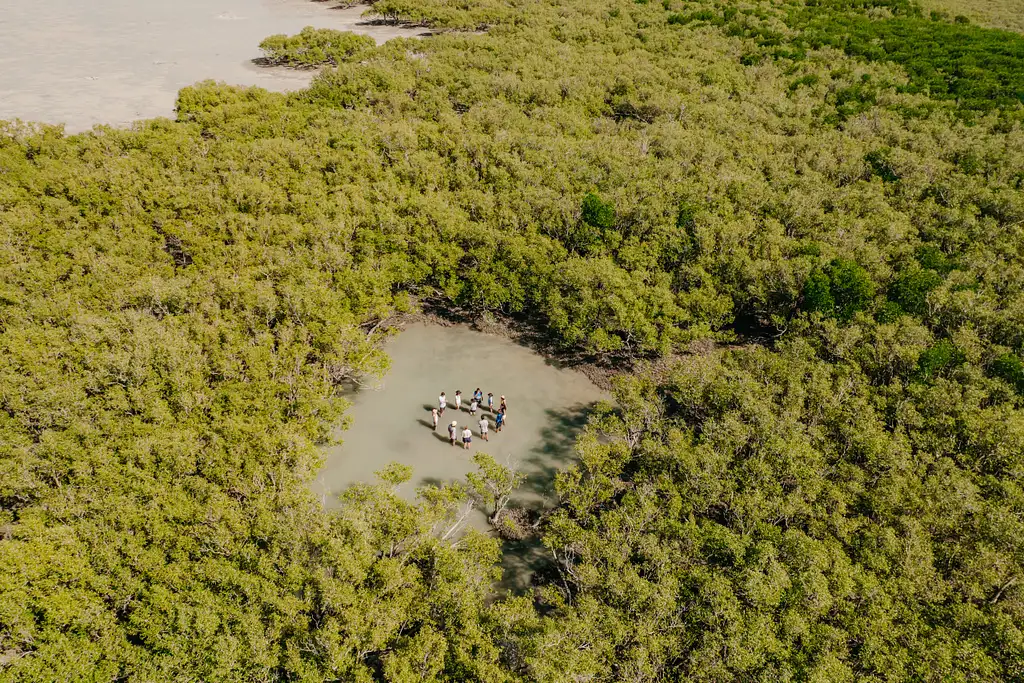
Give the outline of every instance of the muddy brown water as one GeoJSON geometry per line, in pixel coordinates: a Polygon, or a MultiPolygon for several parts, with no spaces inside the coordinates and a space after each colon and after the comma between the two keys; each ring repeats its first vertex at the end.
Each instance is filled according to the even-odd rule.
{"type": "MultiPolygon", "coordinates": [[[[388,341],[385,349],[393,362],[386,376],[351,396],[350,428],[338,434],[342,444],[328,448],[324,465],[312,487],[325,507],[337,506],[337,497],[351,483],[376,481],[374,473],[393,461],[408,465],[415,471],[412,480],[398,489],[403,496],[412,499],[418,486],[461,480],[476,467],[471,456],[481,450],[503,463],[514,464],[527,478],[512,500],[517,504],[536,508],[554,502],[554,474],[575,461],[574,443],[594,405],[609,396],[578,371],[558,367],[537,353],[500,336],[478,332],[463,326],[447,327],[416,323],[388,341]],[[501,433],[494,432],[493,415],[481,410],[475,419],[468,414],[468,399],[478,386],[484,394],[493,392],[496,406],[502,394],[508,403],[508,423],[501,433]],[[473,429],[472,450],[450,445],[445,426],[454,420],[473,429]],[[449,406],[436,430],[432,428],[430,411],[442,390],[449,396],[449,406]],[[477,421],[485,413],[491,424],[488,443],[481,440],[477,421]],[[465,397],[461,412],[454,409],[454,393],[460,389],[465,397]]],[[[501,589],[525,590],[533,565],[542,560],[543,550],[536,542],[507,545],[503,562],[506,576],[501,589]]],[[[469,521],[479,528],[487,528],[482,512],[469,521]]]]}
{"type": "Polygon", "coordinates": [[[261,55],[258,45],[267,36],[280,33],[293,34],[308,26],[352,31],[373,37],[379,44],[391,38],[423,36],[425,29],[373,24],[361,16],[366,6],[337,9],[337,3],[305,0],[49,0],[40,3],[24,0],[0,0],[0,119],[65,124],[69,132],[85,131],[96,124],[125,125],[138,119],[172,115],[177,93],[182,87],[207,79],[280,91],[300,89],[308,84],[314,72],[258,67],[251,60],[261,55]]]}

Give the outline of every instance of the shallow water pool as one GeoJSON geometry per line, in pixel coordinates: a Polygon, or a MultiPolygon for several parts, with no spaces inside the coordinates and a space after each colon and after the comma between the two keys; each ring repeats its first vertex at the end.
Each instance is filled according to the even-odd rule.
{"type": "Polygon", "coordinates": [[[350,483],[375,481],[374,472],[393,461],[414,467],[414,479],[402,487],[401,493],[411,498],[419,485],[463,479],[466,473],[476,469],[471,456],[481,450],[503,463],[514,463],[528,478],[515,499],[518,503],[530,505],[550,500],[554,473],[572,461],[574,440],[586,422],[588,410],[607,395],[579,371],[556,367],[540,355],[501,336],[482,333],[463,326],[448,327],[414,323],[388,342],[385,349],[392,360],[391,370],[376,385],[357,392],[349,414],[351,428],[340,434],[343,444],[327,449],[326,462],[312,487],[327,508],[337,505],[337,495],[350,483]],[[478,386],[485,394],[493,392],[496,407],[502,394],[507,398],[509,423],[501,433],[494,432],[493,416],[482,410],[475,419],[469,416],[469,398],[478,386]],[[453,420],[471,427],[473,434],[472,450],[450,445],[445,426],[453,420]],[[442,390],[449,396],[449,406],[436,431],[431,427],[431,413],[442,390]],[[487,414],[491,421],[490,442],[481,440],[477,423],[481,414],[487,414]],[[460,413],[454,407],[455,390],[461,390],[465,398],[460,413]]]}

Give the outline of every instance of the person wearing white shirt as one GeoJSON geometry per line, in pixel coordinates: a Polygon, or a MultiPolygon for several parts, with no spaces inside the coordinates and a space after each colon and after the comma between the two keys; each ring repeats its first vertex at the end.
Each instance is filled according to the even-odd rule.
{"type": "Polygon", "coordinates": [[[489,427],[489,423],[487,417],[483,416],[479,422],[480,433],[483,440],[485,441],[489,441],[488,434],[489,427]]]}
{"type": "Polygon", "coordinates": [[[472,433],[469,427],[467,425],[462,432],[462,438],[464,446],[464,449],[470,449],[472,440],[472,433]]]}

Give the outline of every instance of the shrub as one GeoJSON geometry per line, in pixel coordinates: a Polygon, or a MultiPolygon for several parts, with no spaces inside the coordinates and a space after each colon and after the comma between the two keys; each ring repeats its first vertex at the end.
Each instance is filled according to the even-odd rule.
{"type": "Polygon", "coordinates": [[[834,317],[844,321],[850,320],[854,314],[867,308],[875,293],[875,286],[866,270],[853,261],[845,259],[835,259],[825,269],[812,272],[805,284],[803,294],[805,310],[821,312],[825,317],[834,317]]]}
{"type": "Polygon", "coordinates": [[[991,366],[991,373],[995,376],[1008,382],[1018,394],[1024,395],[1024,361],[1019,356],[1012,354],[1005,354],[994,361],[991,366]]]}
{"type": "Polygon", "coordinates": [[[918,362],[918,370],[920,378],[924,380],[929,380],[939,375],[953,366],[960,364],[964,361],[964,355],[948,340],[941,340],[921,353],[918,362]]]}
{"type": "Polygon", "coordinates": [[[831,292],[831,283],[827,274],[819,270],[811,273],[805,284],[803,293],[805,308],[809,311],[817,311],[827,316],[832,315],[835,309],[835,301],[831,292]]]}
{"type": "Polygon", "coordinates": [[[589,193],[583,199],[581,210],[581,219],[588,225],[604,230],[610,230],[614,228],[615,224],[615,211],[612,203],[604,202],[597,194],[589,193]]]}
{"type": "Polygon", "coordinates": [[[374,48],[376,44],[372,38],[346,31],[306,27],[296,36],[276,35],[267,38],[259,44],[267,61],[273,64],[300,67],[312,67],[324,65],[336,65],[353,59],[374,48]]]}
{"type": "Polygon", "coordinates": [[[889,291],[889,298],[900,306],[902,310],[915,315],[922,316],[927,312],[927,294],[941,284],[942,280],[941,276],[933,270],[923,269],[915,269],[909,272],[901,274],[891,285],[889,291]]]}
{"type": "Polygon", "coordinates": [[[1012,32],[975,26],[957,19],[954,24],[905,13],[890,19],[874,20],[862,13],[845,12],[832,5],[815,7],[790,13],[789,24],[804,31],[802,39],[811,48],[829,46],[844,50],[847,54],[871,61],[891,61],[903,66],[911,80],[910,91],[928,93],[932,98],[955,100],[962,109],[986,111],[1005,106],[1016,106],[1024,102],[1024,37],[1012,32]]]}

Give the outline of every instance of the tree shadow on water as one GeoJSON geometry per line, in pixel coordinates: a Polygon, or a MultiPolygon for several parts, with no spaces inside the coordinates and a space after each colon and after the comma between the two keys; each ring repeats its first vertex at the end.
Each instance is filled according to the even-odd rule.
{"type": "Polygon", "coordinates": [[[537,494],[550,504],[555,502],[554,482],[556,474],[576,462],[575,442],[587,424],[590,415],[597,402],[583,403],[559,409],[550,409],[545,412],[545,422],[540,432],[540,443],[529,451],[521,464],[526,477],[521,489],[537,494]]]}
{"type": "MultiPolygon", "coordinates": [[[[513,505],[530,511],[529,517],[535,521],[558,503],[554,485],[556,474],[577,462],[575,442],[584,429],[597,402],[593,402],[545,411],[545,421],[540,431],[540,443],[530,450],[519,466],[526,477],[517,494],[513,496],[513,505]]],[[[538,535],[521,540],[503,542],[501,564],[503,575],[497,587],[499,594],[510,590],[515,594],[523,594],[531,590],[536,576],[553,570],[553,559],[538,535]]]]}
{"type": "Polygon", "coordinates": [[[539,572],[546,571],[553,562],[550,553],[543,545],[540,538],[532,537],[522,540],[504,542],[502,546],[502,555],[501,560],[502,578],[495,587],[496,593],[503,595],[509,591],[516,595],[523,595],[532,589],[534,576],[539,572]]]}
{"type": "Polygon", "coordinates": [[[437,477],[422,477],[416,485],[416,488],[427,486],[431,486],[441,488],[446,485],[453,483],[454,480],[443,480],[437,477]]]}

